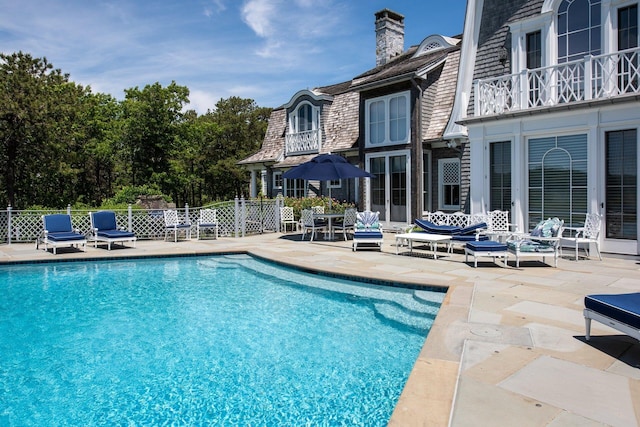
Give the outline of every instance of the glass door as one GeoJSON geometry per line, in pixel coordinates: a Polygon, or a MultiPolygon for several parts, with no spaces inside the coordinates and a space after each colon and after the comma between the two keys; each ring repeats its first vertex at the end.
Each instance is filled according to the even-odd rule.
{"type": "Polygon", "coordinates": [[[636,246],[638,230],[638,220],[637,213],[638,205],[637,188],[638,176],[637,153],[637,129],[606,132],[606,159],[605,236],[609,241],[606,249],[626,253],[630,251],[622,249],[625,240],[631,244],[630,248],[636,246]],[[613,247],[614,238],[619,247],[613,247]]]}
{"type": "Polygon", "coordinates": [[[370,205],[369,210],[380,212],[380,221],[388,223],[392,222],[407,223],[409,216],[410,197],[409,184],[410,175],[409,154],[407,150],[393,152],[369,154],[366,156],[368,171],[376,176],[370,180],[368,199],[370,205]]]}

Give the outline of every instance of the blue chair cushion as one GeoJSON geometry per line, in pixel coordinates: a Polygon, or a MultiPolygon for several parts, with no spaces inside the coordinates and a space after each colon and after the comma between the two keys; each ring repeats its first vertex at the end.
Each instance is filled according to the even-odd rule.
{"type": "Polygon", "coordinates": [[[454,234],[459,233],[462,228],[456,226],[444,225],[438,225],[429,221],[421,219],[417,219],[413,222],[417,225],[424,230],[429,233],[436,234],[454,234]]]}
{"type": "Polygon", "coordinates": [[[85,236],[81,234],[70,231],[66,232],[57,232],[51,233],[50,231],[47,235],[47,240],[58,242],[67,241],[84,240],[85,236]]]}
{"type": "Polygon", "coordinates": [[[118,228],[116,222],[116,216],[114,212],[110,211],[99,211],[91,214],[92,218],[93,227],[99,230],[115,230],[118,228]]]}
{"type": "Polygon", "coordinates": [[[135,237],[135,233],[121,230],[101,230],[103,231],[98,231],[96,234],[101,237],[104,237],[109,239],[126,238],[131,238],[135,237]]]}
{"type": "Polygon", "coordinates": [[[486,240],[488,241],[475,241],[466,243],[466,247],[474,251],[489,251],[498,252],[502,251],[503,252],[507,250],[507,245],[496,241],[486,240]]]}
{"type": "Polygon", "coordinates": [[[356,231],[354,234],[354,239],[379,239],[383,238],[383,236],[382,232],[378,231],[356,231]]]}
{"type": "Polygon", "coordinates": [[[172,229],[176,228],[177,229],[181,229],[190,228],[191,226],[191,224],[177,224],[173,225],[167,226],[168,229],[172,229]]]}
{"type": "Polygon", "coordinates": [[[626,324],[632,327],[640,329],[640,293],[627,293],[629,294],[607,295],[587,295],[584,301],[585,307],[605,316],[626,324]]]}
{"type": "Polygon", "coordinates": [[[73,232],[73,229],[70,215],[64,214],[52,214],[44,216],[44,229],[50,233],[67,232],[73,232]]]}

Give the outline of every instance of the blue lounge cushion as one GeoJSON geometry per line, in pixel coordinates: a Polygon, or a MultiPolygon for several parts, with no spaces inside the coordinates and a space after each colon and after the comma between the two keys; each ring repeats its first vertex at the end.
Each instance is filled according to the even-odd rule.
{"type": "Polygon", "coordinates": [[[101,237],[104,237],[110,239],[128,238],[132,238],[135,237],[135,233],[121,230],[101,230],[103,231],[98,231],[96,234],[101,237]]]}
{"type": "Polygon", "coordinates": [[[477,236],[474,234],[468,234],[466,235],[453,235],[451,238],[452,241],[457,242],[463,242],[484,241],[489,241],[489,236],[482,236],[484,235],[477,236]]]}
{"type": "Polygon", "coordinates": [[[452,234],[459,233],[462,229],[461,227],[446,225],[439,225],[434,223],[427,220],[417,219],[413,222],[417,225],[424,230],[429,233],[436,234],[452,234]]]}
{"type": "Polygon", "coordinates": [[[640,329],[640,293],[626,293],[628,294],[606,295],[586,295],[584,302],[586,308],[635,328],[640,329]]]}
{"type": "Polygon", "coordinates": [[[507,245],[499,242],[488,240],[485,241],[471,241],[466,243],[466,247],[473,251],[483,252],[484,251],[503,252],[507,250],[507,245]]]}
{"type": "Polygon", "coordinates": [[[67,241],[84,240],[85,236],[79,233],[77,233],[70,231],[65,232],[58,232],[50,233],[52,232],[47,233],[47,239],[51,241],[60,242],[67,241]]]}
{"type": "Polygon", "coordinates": [[[468,234],[472,234],[479,230],[486,228],[487,228],[487,224],[485,222],[481,222],[473,225],[468,226],[459,230],[456,234],[464,235],[468,234]]]}

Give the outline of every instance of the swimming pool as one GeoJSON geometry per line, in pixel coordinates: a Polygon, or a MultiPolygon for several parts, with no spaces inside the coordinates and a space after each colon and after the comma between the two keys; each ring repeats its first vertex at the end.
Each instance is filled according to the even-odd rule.
{"type": "Polygon", "coordinates": [[[0,425],[212,425],[386,425],[445,293],[420,291],[359,283],[288,269],[244,255],[18,265],[0,266],[0,425]]]}

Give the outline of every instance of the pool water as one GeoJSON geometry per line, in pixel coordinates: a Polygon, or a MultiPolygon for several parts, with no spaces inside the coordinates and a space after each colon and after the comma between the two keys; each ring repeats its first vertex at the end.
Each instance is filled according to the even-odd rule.
{"type": "Polygon", "coordinates": [[[305,273],[242,255],[229,256],[17,265],[0,268],[0,425],[345,425],[386,425],[445,294],[365,284],[305,273]]]}

